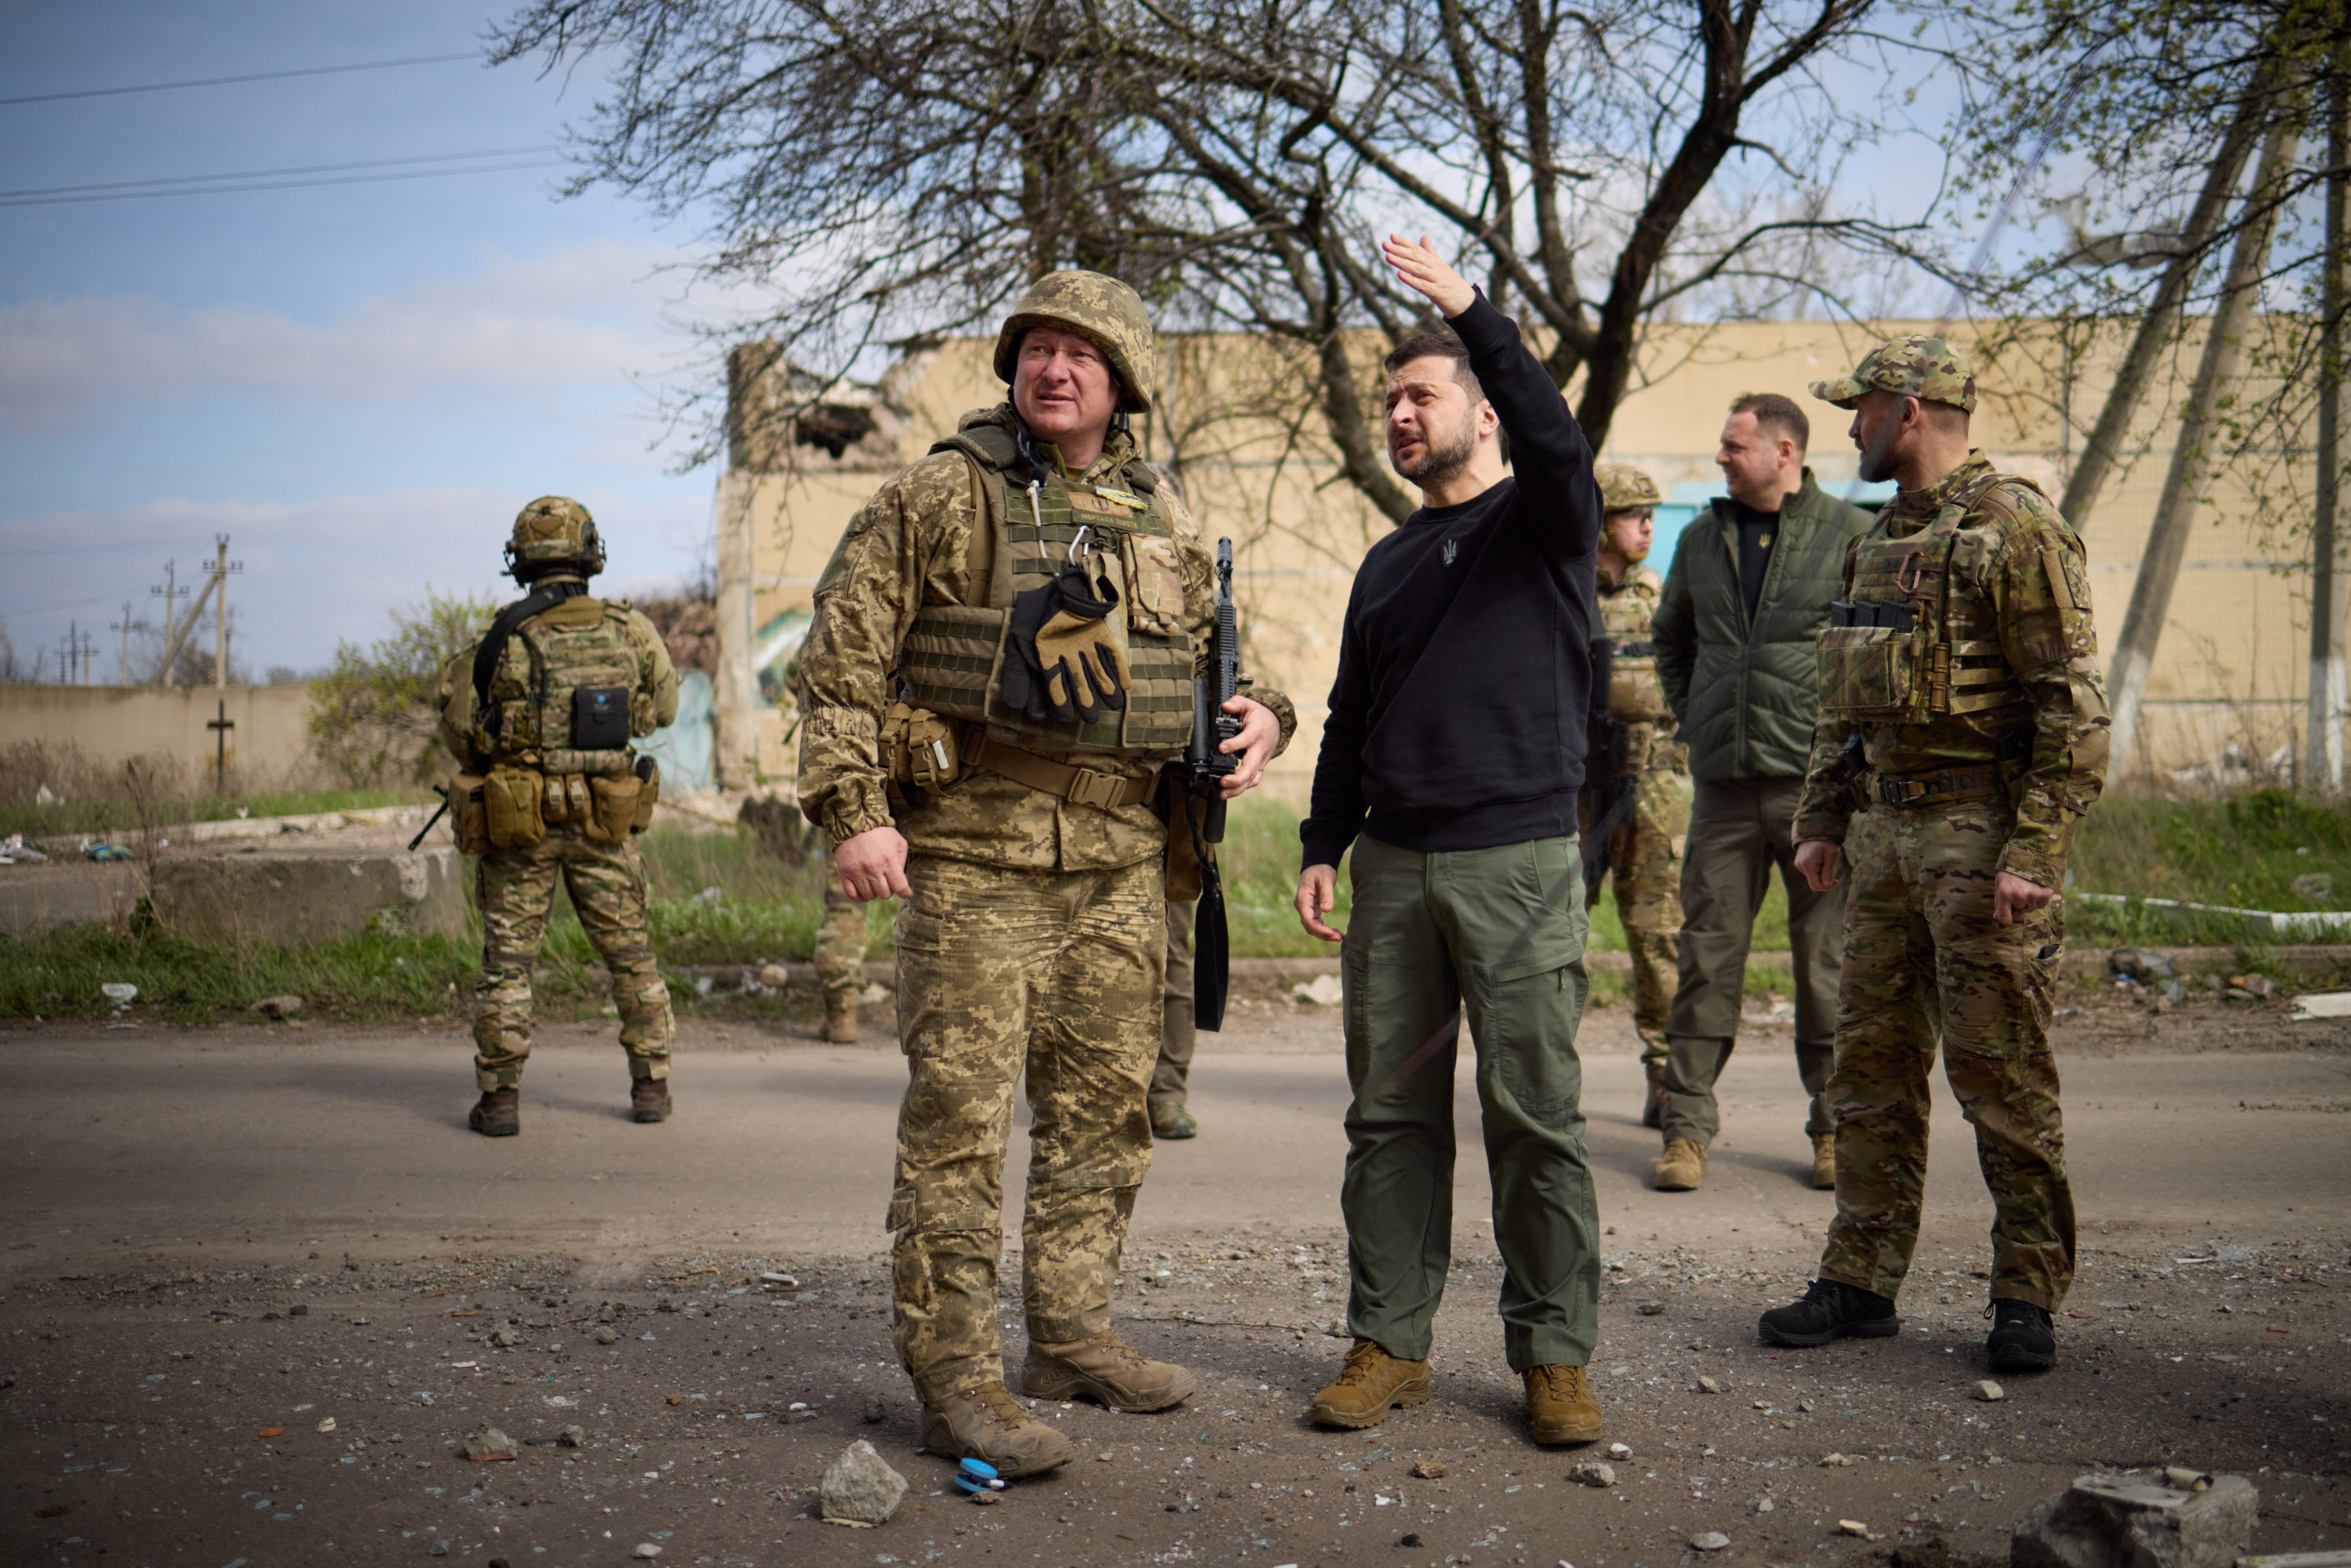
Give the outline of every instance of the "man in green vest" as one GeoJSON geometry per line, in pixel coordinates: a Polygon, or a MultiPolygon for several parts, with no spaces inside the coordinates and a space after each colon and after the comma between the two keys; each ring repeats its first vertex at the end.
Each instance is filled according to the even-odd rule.
{"type": "MultiPolygon", "coordinates": [[[[1188,791],[1162,770],[1184,750],[1214,623],[1213,566],[1184,503],[1141,458],[1125,416],[1147,411],[1157,349],[1139,297],[1100,273],[1066,270],[1038,279],[1001,329],[993,362],[1008,401],[964,416],[956,434],[890,478],[851,521],[820,581],[799,674],[801,807],[825,831],[842,889],[856,901],[896,896],[897,1013],[909,1070],[889,1206],[896,1349],[923,1404],[922,1444],[942,1458],[977,1458],[1014,1477],[1067,1463],[1074,1447],[1008,1392],[996,1318],[1003,1166],[1018,1088],[1024,1079],[1033,1120],[1023,1230],[1027,1394],[1142,1412],[1180,1404],[1196,1385],[1183,1367],[1144,1360],[1111,1331],[1108,1310],[1123,1239],[1152,1148],[1146,1095],[1160,1039],[1171,816],[1188,836],[1188,791]]],[[[1286,699],[1260,690],[1224,705],[1239,722],[1227,800],[1253,787],[1296,723],[1286,699]]]]}
{"type": "Polygon", "coordinates": [[[1823,1097],[1833,1064],[1843,891],[1815,892],[1794,868],[1792,831],[1819,708],[1818,643],[1839,590],[1845,544],[1869,526],[1868,515],[1823,493],[1804,464],[1809,422],[1790,398],[1770,392],[1744,394],[1732,404],[1717,456],[1729,493],[1683,530],[1653,623],[1658,672],[1687,746],[1694,800],[1682,871],[1678,984],[1668,1019],[1662,1153],[1652,1179],[1661,1191],[1699,1187],[1720,1118],[1714,1087],[1736,1043],[1753,923],[1775,865],[1785,891],[1796,1006],[1795,1045],[1800,1077],[1811,1100],[1812,1185],[1834,1187],[1834,1124],[1823,1097]]]}

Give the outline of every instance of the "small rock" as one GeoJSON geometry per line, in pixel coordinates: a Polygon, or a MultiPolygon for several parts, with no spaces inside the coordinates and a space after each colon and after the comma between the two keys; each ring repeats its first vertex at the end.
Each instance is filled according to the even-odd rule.
{"type": "Polygon", "coordinates": [[[880,1424],[886,1419],[886,1405],[879,1396],[866,1399],[862,1414],[862,1418],[867,1424],[880,1424]]]}
{"type": "Polygon", "coordinates": [[[906,1479],[885,1462],[870,1443],[861,1438],[845,1448],[825,1473],[820,1487],[821,1516],[829,1521],[876,1526],[893,1516],[908,1489],[906,1479]]]}
{"type": "Polygon", "coordinates": [[[1982,1402],[1999,1402],[2004,1400],[2006,1392],[1999,1383],[1990,1380],[1982,1380],[1975,1384],[1970,1392],[1970,1397],[1982,1402]]]}
{"type": "Polygon", "coordinates": [[[681,1394],[673,1394],[666,1396],[666,1404],[672,1406],[682,1406],[685,1401],[685,1396],[681,1394]]]}
{"type": "Polygon", "coordinates": [[[790,976],[783,965],[770,963],[762,966],[758,972],[758,979],[760,984],[773,988],[781,988],[788,984],[790,976]]]}
{"type": "Polygon", "coordinates": [[[488,1343],[496,1347],[503,1348],[509,1348],[520,1343],[520,1336],[509,1328],[501,1327],[493,1331],[488,1337],[488,1343]]]}
{"type": "Polygon", "coordinates": [[[616,1330],[608,1325],[601,1325],[596,1330],[593,1336],[595,1343],[601,1345],[611,1345],[616,1343],[620,1337],[616,1330]]]}
{"type": "Polygon", "coordinates": [[[1410,1474],[1416,1479],[1444,1479],[1450,1471],[1445,1463],[1430,1460],[1416,1460],[1410,1469],[1410,1474]]]}
{"type": "Polygon", "coordinates": [[[309,1311],[308,1305],[298,1302],[290,1305],[286,1310],[286,1316],[289,1318],[296,1318],[307,1316],[309,1311]]]}
{"type": "Polygon", "coordinates": [[[1697,1389],[1707,1394],[1718,1395],[1722,1392],[1721,1386],[1718,1380],[1710,1376],[1702,1375],[1697,1381],[1697,1389]]]}
{"type": "Polygon", "coordinates": [[[1641,1315],[1650,1316],[1662,1315],[1667,1309],[1662,1301],[1650,1301],[1639,1303],[1635,1311],[1641,1315]]]}
{"type": "Polygon", "coordinates": [[[322,1417],[316,1425],[315,1430],[321,1434],[332,1433],[337,1430],[337,1419],[332,1416],[322,1417]]]}
{"type": "Polygon", "coordinates": [[[1573,1483],[1596,1489],[1604,1489],[1615,1484],[1615,1473],[1612,1465],[1603,1462],[1588,1461],[1573,1465],[1566,1473],[1566,1479],[1573,1483]]]}
{"type": "Polygon", "coordinates": [[[1324,1324],[1322,1332],[1326,1337],[1343,1339],[1351,1337],[1343,1321],[1335,1319],[1324,1324]]]}
{"type": "Polygon", "coordinates": [[[761,1283],[785,1288],[798,1288],[799,1282],[795,1277],[788,1273],[770,1271],[760,1274],[761,1283]]]}
{"type": "Polygon", "coordinates": [[[515,1459],[517,1449],[514,1440],[495,1426],[486,1426],[465,1439],[460,1448],[461,1456],[478,1462],[515,1459]]]}
{"type": "Polygon", "coordinates": [[[1855,1537],[1867,1537],[1868,1528],[1865,1522],[1852,1520],[1838,1520],[1837,1529],[1844,1534],[1855,1537]]]}
{"type": "Polygon", "coordinates": [[[1634,1449],[1623,1441],[1610,1444],[1607,1452],[1608,1458],[1620,1462],[1628,1461],[1634,1458],[1634,1449]]]}
{"type": "Polygon", "coordinates": [[[563,1427],[557,1435],[557,1443],[563,1448],[578,1448],[584,1447],[587,1436],[582,1427],[575,1424],[563,1427]]]}
{"type": "Polygon", "coordinates": [[[596,1314],[596,1321],[601,1323],[610,1323],[615,1322],[618,1316],[619,1309],[616,1303],[607,1301],[601,1304],[596,1314]]]}
{"type": "Polygon", "coordinates": [[[306,1005],[305,998],[299,996],[287,994],[266,997],[251,1005],[247,1011],[272,1019],[290,1018],[301,1012],[306,1005]]]}
{"type": "Polygon", "coordinates": [[[1759,1499],[1755,1505],[1755,1511],[1759,1514],[1766,1514],[1774,1511],[1776,1507],[1774,1500],[1767,1496],[1759,1499]]]}
{"type": "Polygon", "coordinates": [[[1687,1544],[1696,1551],[1709,1552],[1725,1550],[1731,1544],[1728,1535],[1719,1531],[1706,1531],[1691,1537],[1687,1544]]]}
{"type": "Polygon", "coordinates": [[[444,1557],[449,1554],[451,1543],[447,1539],[434,1541],[427,1549],[427,1555],[437,1557],[444,1557]]]}
{"type": "Polygon", "coordinates": [[[1398,1544],[1403,1547],[1416,1548],[1421,1545],[1421,1539],[1416,1532],[1407,1532],[1399,1539],[1398,1544]]]}
{"type": "Polygon", "coordinates": [[[972,1505],[985,1507],[997,1505],[1001,1500],[1001,1494],[993,1490],[985,1490],[968,1495],[972,1505]]]}
{"type": "Polygon", "coordinates": [[[2255,998],[2267,999],[2275,996],[2276,988],[2273,980],[2266,975],[2248,974],[2237,983],[2255,998]]]}
{"type": "Polygon", "coordinates": [[[632,1549],[632,1555],[635,1559],[649,1560],[656,1558],[660,1555],[660,1547],[653,1542],[641,1542],[632,1549]]]}
{"type": "Polygon", "coordinates": [[[1823,1456],[1820,1462],[1822,1468],[1849,1467],[1855,1463],[1855,1459],[1840,1452],[1833,1452],[1823,1456]]]}

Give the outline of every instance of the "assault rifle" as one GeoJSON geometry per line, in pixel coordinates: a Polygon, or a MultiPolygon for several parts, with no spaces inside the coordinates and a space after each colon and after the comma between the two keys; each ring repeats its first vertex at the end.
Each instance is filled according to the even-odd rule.
{"type": "Polygon", "coordinates": [[[1217,544],[1215,623],[1207,677],[1193,680],[1194,720],[1184,762],[1196,806],[1186,813],[1201,868],[1202,886],[1195,933],[1194,1016],[1196,1029],[1219,1031],[1228,991],[1228,924],[1213,847],[1224,839],[1227,811],[1220,786],[1238,768],[1238,756],[1218,748],[1239,733],[1241,722],[1222,708],[1237,694],[1239,664],[1237,613],[1232,596],[1233,548],[1228,537],[1217,544]]]}
{"type": "Polygon", "coordinates": [[[1614,833],[1631,818],[1636,804],[1635,779],[1630,775],[1629,736],[1625,726],[1611,712],[1609,701],[1614,648],[1614,641],[1603,635],[1592,640],[1590,664],[1592,685],[1588,706],[1584,793],[1588,824],[1583,848],[1584,883],[1587,890],[1595,885],[1610,868],[1614,833]]]}

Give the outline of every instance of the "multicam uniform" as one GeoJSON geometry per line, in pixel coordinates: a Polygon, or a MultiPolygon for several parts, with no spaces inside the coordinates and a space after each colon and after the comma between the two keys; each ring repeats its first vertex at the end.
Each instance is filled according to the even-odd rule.
{"type": "MultiPolygon", "coordinates": [[[[1689,826],[1690,789],[1685,747],[1674,738],[1671,711],[1656,673],[1650,622],[1664,583],[1661,574],[1644,564],[1634,564],[1617,586],[1600,585],[1596,599],[1604,631],[1613,644],[1609,707],[1626,733],[1627,766],[1635,779],[1635,814],[1613,836],[1609,866],[1632,966],[1635,1019],[1645,1063],[1664,1061],[1667,1052],[1666,1026],[1678,971],[1677,937],[1680,925],[1681,841],[1689,826]]],[[[1586,887],[1587,907],[1598,901],[1597,881],[1586,887]]]]}
{"type": "MultiPolygon", "coordinates": [[[[1906,1274],[1917,1240],[1928,1149],[1928,1074],[1939,1039],[1951,1088],[1976,1131],[1980,1165],[1996,1205],[1991,1293],[2055,1310],[2073,1277],[2075,1218],[2064,1166],[2058,1076],[2047,1035],[2062,944],[2062,900],[2004,926],[1993,920],[1993,882],[2001,871],[2056,889],[2080,819],[2101,791],[2108,732],[2081,538],[2031,482],[1999,473],[1977,452],[1928,490],[1902,492],[1847,555],[1848,610],[1834,615],[1822,649],[1823,716],[1793,836],[1843,845],[1848,890],[1834,1072],[1827,1093],[1836,1124],[1837,1209],[1822,1262],[1821,1277],[1891,1298],[1906,1274]],[[1866,768],[1856,775],[1844,759],[1848,737],[1859,734],[1866,768]]],[[[1909,377],[1815,383],[1813,394],[1846,402],[1871,385],[1972,407],[1973,389],[1953,357],[1909,377]]]]}
{"type": "MultiPolygon", "coordinates": [[[[477,713],[473,668],[479,642],[445,664],[436,695],[442,740],[464,769],[453,791],[460,845],[477,854],[477,900],[484,920],[484,956],[474,1020],[477,1084],[486,1092],[518,1086],[531,1045],[532,977],[559,878],[567,885],[579,920],[608,968],[632,1080],[666,1080],[674,1030],[666,984],[655,963],[647,930],[647,874],[632,836],[649,815],[654,786],[638,778],[627,737],[647,736],[675,718],[679,682],[665,646],[649,620],[624,601],[588,596],[583,575],[552,570],[531,580],[535,590],[574,584],[582,590],[519,622],[505,643],[487,689],[491,706],[477,713]],[[627,719],[618,745],[580,750],[579,691],[618,693],[627,719]],[[482,798],[486,792],[525,809],[495,813],[482,798]]],[[[518,539],[540,512],[560,523],[585,509],[552,497],[527,508],[517,525],[518,539]]]]}
{"type": "MultiPolygon", "coordinates": [[[[898,1018],[910,1070],[887,1224],[893,1236],[893,1336],[902,1361],[926,1403],[1003,1378],[996,1309],[1003,1166],[1017,1084],[1024,1074],[1034,1123],[1023,1231],[1027,1330],[1033,1342],[1076,1342],[1104,1333],[1125,1229],[1151,1152],[1144,1093],[1157,1051],[1166,932],[1163,860],[1169,833],[1150,804],[1156,775],[1189,735],[1191,676],[1213,631],[1212,566],[1183,503],[1140,462],[1131,438],[1114,430],[1097,461],[1072,475],[1043,446],[1050,471],[1033,483],[1004,461],[1020,426],[1009,404],[964,417],[961,449],[940,450],[891,477],[851,522],[816,591],[816,615],[801,661],[801,803],[833,844],[893,822],[908,840],[910,897],[897,916],[898,1018]],[[993,656],[1012,597],[1058,571],[1082,528],[1123,580],[1109,629],[1123,639],[1133,679],[1124,712],[1054,735],[1001,719],[993,656]],[[910,789],[893,784],[884,752],[931,756],[928,740],[891,739],[900,671],[912,705],[941,716],[956,753],[951,782],[910,789]]],[[[1278,693],[1250,692],[1278,715],[1285,745],[1296,717],[1278,693]]]]}

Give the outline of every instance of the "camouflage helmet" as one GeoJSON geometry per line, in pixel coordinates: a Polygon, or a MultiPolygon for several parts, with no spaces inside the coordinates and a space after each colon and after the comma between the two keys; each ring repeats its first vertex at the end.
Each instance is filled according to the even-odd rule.
{"type": "Polygon", "coordinates": [[[1945,339],[1923,334],[1916,334],[1879,345],[1865,357],[1851,375],[1809,383],[1812,395],[1843,408],[1853,409],[1865,392],[1875,390],[1949,404],[1971,413],[1978,401],[1975,382],[1967,360],[1945,339]]]}
{"type": "Polygon", "coordinates": [[[1075,332],[1096,343],[1105,353],[1124,394],[1121,408],[1140,413],[1149,410],[1148,386],[1156,363],[1155,338],[1141,298],[1128,285],[1101,273],[1077,269],[1056,271],[1034,282],[1001,328],[994,353],[994,371],[1008,387],[1014,380],[1020,340],[1028,329],[1046,325],[1075,332]]]}
{"type": "Polygon", "coordinates": [[[1604,463],[1595,465],[1594,477],[1600,488],[1604,512],[1611,513],[1656,506],[1663,500],[1662,495],[1652,478],[1645,472],[1628,464],[1604,463]]]}
{"type": "Polygon", "coordinates": [[[529,502],[517,517],[505,552],[507,569],[518,582],[527,582],[555,571],[567,570],[590,577],[603,570],[604,551],[593,518],[581,504],[568,497],[548,495],[529,502]]]}

